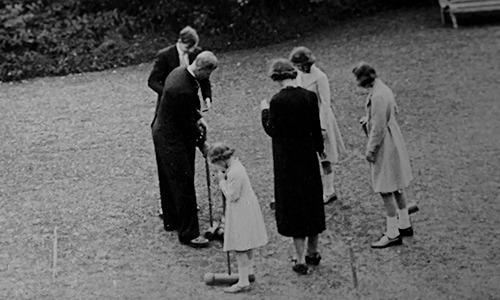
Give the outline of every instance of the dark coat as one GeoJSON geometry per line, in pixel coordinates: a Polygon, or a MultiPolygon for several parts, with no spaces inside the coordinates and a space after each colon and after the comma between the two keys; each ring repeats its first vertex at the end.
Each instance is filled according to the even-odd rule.
{"type": "Polygon", "coordinates": [[[275,209],[278,231],[282,236],[301,237],[316,235],[326,229],[322,186],[318,156],[324,149],[319,116],[318,102],[316,94],[299,87],[286,87],[275,95],[270,102],[270,108],[262,111],[262,123],[266,132],[272,139],[275,197],[276,209],[275,209]]]}
{"type": "Polygon", "coordinates": [[[177,229],[180,241],[186,243],[200,235],[199,229],[195,188],[194,184],[195,166],[195,147],[202,145],[204,140],[200,138],[200,130],[196,123],[201,117],[199,110],[198,84],[196,79],[188,71],[185,67],[178,67],[172,71],[165,81],[165,86],[157,110],[157,114],[152,127],[153,139],[158,169],[160,191],[163,213],[164,227],[177,229]]]}
{"type": "Polygon", "coordinates": [[[202,117],[200,113],[200,103],[198,93],[199,83],[188,71],[185,67],[178,67],[172,71],[166,79],[162,95],[157,107],[156,118],[153,124],[153,132],[157,131],[161,131],[164,136],[168,137],[167,144],[168,147],[190,146],[201,145],[199,140],[200,134],[200,130],[196,122],[202,117]]]}
{"type": "MultiPolygon", "coordinates": [[[[174,69],[180,66],[179,58],[179,54],[177,50],[176,43],[159,51],[155,58],[153,69],[148,79],[148,86],[158,94],[157,103],[155,111],[155,119],[158,110],[158,106],[161,98],[166,78],[174,69]]],[[[208,78],[205,80],[200,81],[200,87],[203,99],[209,98],[212,99],[211,84],[208,78]]],[[[190,64],[194,61],[197,55],[203,51],[200,47],[196,47],[188,56],[190,64]]]]}

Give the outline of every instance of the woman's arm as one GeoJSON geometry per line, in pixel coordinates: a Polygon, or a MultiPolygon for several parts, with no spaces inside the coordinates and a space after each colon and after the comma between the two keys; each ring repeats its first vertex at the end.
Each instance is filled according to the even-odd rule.
{"type": "Polygon", "coordinates": [[[320,123],[319,109],[317,104],[318,102],[316,94],[312,92],[309,92],[310,98],[308,102],[310,107],[309,109],[310,113],[309,122],[310,126],[310,130],[312,134],[315,146],[316,152],[319,154],[323,153],[324,149],[324,144],[322,130],[320,123]]]}
{"type": "Polygon", "coordinates": [[[371,153],[375,154],[378,150],[383,141],[385,135],[387,124],[387,111],[388,107],[382,96],[378,96],[371,97],[370,118],[370,131],[368,136],[369,138],[367,146],[367,154],[371,152],[371,153]]]}
{"type": "Polygon", "coordinates": [[[148,86],[153,90],[161,97],[163,91],[165,79],[173,69],[170,66],[167,58],[165,52],[159,51],[156,56],[153,68],[148,79],[148,86]]]}
{"type": "Polygon", "coordinates": [[[262,109],[261,116],[262,125],[266,133],[271,137],[275,136],[276,118],[276,103],[277,102],[272,99],[269,104],[269,108],[266,108],[262,109]]]}
{"type": "MultiPolygon", "coordinates": [[[[320,109],[330,109],[331,99],[331,94],[328,79],[326,75],[322,72],[320,72],[318,77],[317,84],[318,99],[320,103],[320,109]]],[[[321,126],[326,131],[328,119],[324,118],[320,118],[321,126]]]]}
{"type": "Polygon", "coordinates": [[[242,177],[237,175],[239,173],[231,172],[227,174],[227,179],[223,180],[220,180],[219,185],[223,193],[227,200],[232,202],[236,202],[240,197],[242,182],[242,177]]]}
{"type": "Polygon", "coordinates": [[[325,103],[323,102],[330,103],[331,101],[331,93],[329,83],[326,74],[322,73],[320,73],[320,75],[318,79],[317,84],[318,93],[321,103],[325,103]]]}

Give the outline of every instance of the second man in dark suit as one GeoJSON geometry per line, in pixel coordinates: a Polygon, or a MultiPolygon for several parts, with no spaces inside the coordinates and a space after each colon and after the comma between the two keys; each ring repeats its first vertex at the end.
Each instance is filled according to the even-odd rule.
{"type": "MultiPolygon", "coordinates": [[[[202,50],[198,45],[199,41],[199,37],[195,29],[189,26],[187,26],[180,31],[177,43],[160,50],[156,55],[154,65],[148,80],[148,86],[158,94],[153,122],[151,124],[152,127],[157,116],[158,108],[163,91],[165,81],[168,75],[176,68],[180,66],[185,67],[191,64],[202,50]]],[[[211,91],[211,84],[208,78],[199,81],[203,104],[207,110],[210,105],[212,96],[211,91]]],[[[160,218],[163,218],[163,211],[160,200],[159,211],[160,218]]],[[[160,179],[163,174],[159,174],[160,179]]]]}
{"type": "MultiPolygon", "coordinates": [[[[187,26],[180,31],[177,43],[160,50],[156,55],[154,65],[148,80],[148,86],[158,94],[158,100],[155,111],[155,119],[158,108],[158,104],[161,98],[166,78],[174,69],[180,66],[186,67],[194,61],[198,54],[202,52],[202,48],[198,47],[199,39],[196,30],[189,26],[187,26]]],[[[209,105],[212,101],[211,86],[209,79],[200,80],[200,88],[203,101],[209,105]]]]}

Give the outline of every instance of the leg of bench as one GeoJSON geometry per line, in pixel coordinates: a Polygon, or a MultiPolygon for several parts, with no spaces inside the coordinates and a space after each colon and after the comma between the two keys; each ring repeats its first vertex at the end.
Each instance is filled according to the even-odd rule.
{"type": "Polygon", "coordinates": [[[441,21],[444,26],[445,23],[445,19],[444,10],[445,9],[441,8],[441,21]]]}
{"type": "Polygon", "coordinates": [[[450,16],[452,20],[453,26],[453,28],[457,29],[458,27],[457,19],[455,15],[451,12],[450,11],[450,16]]]}

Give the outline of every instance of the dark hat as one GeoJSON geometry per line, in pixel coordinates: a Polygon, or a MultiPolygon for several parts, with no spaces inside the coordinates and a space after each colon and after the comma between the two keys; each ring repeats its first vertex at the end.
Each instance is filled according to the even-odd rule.
{"type": "Polygon", "coordinates": [[[297,71],[289,60],[282,58],[278,58],[271,63],[268,73],[272,80],[277,81],[281,81],[287,79],[295,79],[297,76],[297,71]]]}
{"type": "Polygon", "coordinates": [[[306,64],[313,64],[316,60],[315,56],[312,53],[309,49],[303,46],[298,46],[300,47],[295,47],[290,54],[290,61],[295,64],[305,65],[306,64]]]}
{"type": "Polygon", "coordinates": [[[194,45],[198,43],[199,42],[199,38],[197,33],[196,30],[189,26],[186,26],[180,31],[179,36],[179,40],[183,43],[190,45],[194,45]]]}
{"type": "Polygon", "coordinates": [[[208,156],[210,160],[212,163],[228,159],[234,154],[235,150],[231,148],[225,144],[221,142],[217,142],[210,146],[210,147],[208,151],[208,156]]]}

